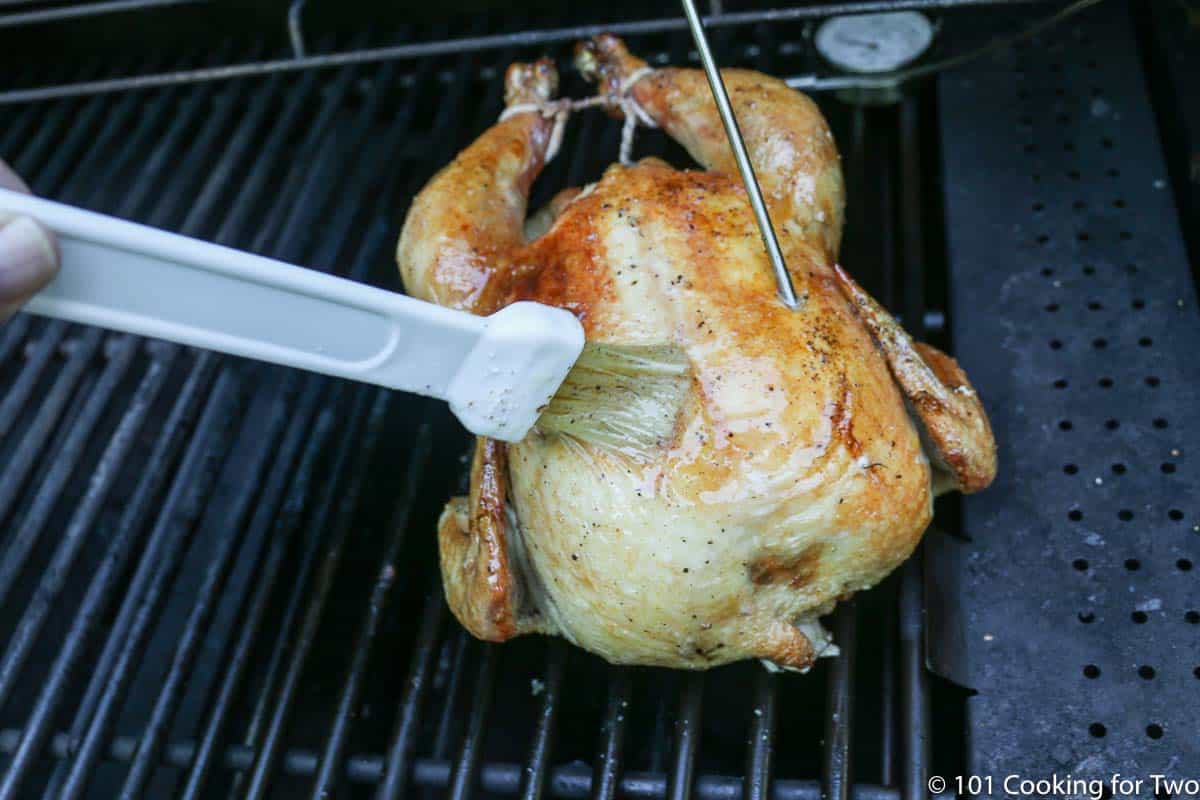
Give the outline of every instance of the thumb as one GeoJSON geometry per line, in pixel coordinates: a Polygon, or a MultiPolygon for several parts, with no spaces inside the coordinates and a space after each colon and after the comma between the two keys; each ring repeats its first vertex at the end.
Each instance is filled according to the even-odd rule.
{"type": "Polygon", "coordinates": [[[49,282],[57,272],[59,260],[57,249],[51,236],[45,229],[31,218],[20,216],[0,220],[0,320],[7,318],[25,301],[49,282]]]}

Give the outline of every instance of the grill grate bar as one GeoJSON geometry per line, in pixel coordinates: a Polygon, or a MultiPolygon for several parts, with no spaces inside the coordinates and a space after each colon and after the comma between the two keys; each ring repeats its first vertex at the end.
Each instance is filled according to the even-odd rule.
{"type": "MultiPolygon", "coordinates": [[[[155,542],[164,541],[161,561],[143,560],[148,575],[151,571],[150,565],[157,567],[142,603],[129,602],[130,608],[137,607],[136,616],[131,620],[127,638],[109,640],[121,644],[115,667],[127,675],[132,660],[166,583],[177,567],[183,540],[186,536],[186,526],[168,524],[176,512],[196,503],[206,492],[206,471],[203,466],[211,451],[223,447],[231,433],[224,422],[235,399],[236,384],[227,372],[218,380],[218,388],[206,408],[199,427],[206,435],[195,440],[187,455],[151,540],[155,542]]],[[[0,787],[0,796],[6,800],[15,797],[25,773],[37,755],[52,722],[52,711],[61,698],[61,692],[69,678],[66,659],[60,657],[55,664],[57,680],[47,682],[25,734],[0,787]]],[[[75,758],[59,798],[75,798],[80,794],[90,766],[98,760],[102,739],[127,681],[113,681],[106,684],[95,677],[105,689],[82,746],[75,758]]],[[[134,601],[131,593],[126,599],[134,601]]]]}
{"type": "Polygon", "coordinates": [[[930,717],[928,690],[928,678],[924,662],[923,630],[920,564],[911,558],[902,568],[900,601],[902,710],[906,746],[903,752],[903,773],[900,789],[903,800],[914,800],[925,797],[929,755],[928,733],[930,717]]]}
{"type": "MultiPolygon", "coordinates": [[[[211,353],[200,353],[195,359],[181,395],[164,429],[168,434],[160,439],[121,521],[122,531],[137,530],[150,513],[183,443],[184,432],[212,387],[219,362],[211,353]]],[[[119,645],[125,640],[138,608],[138,602],[147,581],[151,581],[158,548],[177,546],[166,539],[170,526],[160,525],[148,543],[133,580],[130,584],[116,621],[112,627],[83,698],[76,712],[72,730],[73,736],[82,737],[107,685],[107,679],[118,657],[119,645]]],[[[181,199],[191,197],[188,188],[196,178],[204,156],[216,142],[216,137],[229,117],[236,91],[224,113],[219,112],[209,117],[209,124],[193,143],[152,214],[152,223],[162,225],[179,208],[181,199]]],[[[222,168],[238,161],[251,144],[249,137],[238,135],[232,139],[216,169],[208,178],[206,188],[221,178],[222,168]]],[[[182,232],[191,235],[198,233],[212,207],[197,203],[184,222],[182,232]]],[[[66,776],[58,769],[51,780],[47,795],[56,796],[58,785],[66,776]]],[[[165,353],[176,353],[180,349],[173,345],[160,345],[165,353]]],[[[101,592],[102,603],[107,604],[111,586],[101,592]]],[[[193,107],[196,113],[203,112],[205,105],[201,100],[193,107]]],[[[206,429],[197,427],[194,436],[206,437],[206,429]]],[[[81,647],[90,631],[86,628],[77,646],[81,647]]],[[[276,92],[269,92],[263,99],[265,105],[276,92]]],[[[141,187],[135,186],[132,195],[138,195],[141,187]]]]}
{"type": "MultiPolygon", "coordinates": [[[[157,573],[137,614],[137,619],[131,621],[121,654],[114,665],[107,686],[103,679],[105,673],[97,672],[94,679],[98,691],[102,691],[96,713],[88,725],[84,749],[65,780],[64,794],[81,793],[90,777],[105,730],[110,725],[132,677],[137,655],[145,645],[153,621],[161,610],[165,587],[172,579],[177,565],[173,562],[182,555],[183,536],[177,536],[170,543],[172,551],[169,569],[157,573]]],[[[247,136],[234,138],[222,164],[236,163],[249,149],[252,140],[247,136]]],[[[249,193],[258,196],[262,190],[265,169],[260,161],[250,175],[246,191],[238,197],[243,200],[249,193]]],[[[203,221],[194,208],[184,223],[188,233],[195,233],[203,221]]],[[[194,371],[205,370],[209,357],[203,354],[194,365],[194,371]]],[[[205,473],[203,494],[207,494],[215,476],[205,473]]],[[[134,614],[134,596],[131,592],[127,597],[126,607],[134,614]]],[[[294,97],[292,108],[298,108],[304,95],[298,92],[294,97]]],[[[231,236],[235,233],[228,219],[222,231],[231,236]]],[[[285,127],[279,124],[271,134],[278,139],[285,127]]],[[[170,518],[165,512],[160,518],[160,525],[170,518]]],[[[236,203],[230,217],[240,214],[236,203]]],[[[215,173],[206,186],[213,186],[215,173]]],[[[120,640],[114,636],[109,642],[120,640]]],[[[222,373],[222,380],[229,373],[222,373]]]]}
{"type": "MultiPolygon", "coordinates": [[[[36,465],[38,455],[51,439],[70,402],[99,349],[103,333],[97,329],[86,329],[73,344],[65,366],[55,378],[51,389],[42,400],[35,417],[8,461],[6,472],[7,481],[0,488],[0,520],[7,518],[13,511],[13,507],[36,465]]],[[[17,536],[5,543],[6,555],[0,569],[0,600],[6,595],[16,577],[15,572],[23,562],[33,542],[28,534],[22,536],[19,531],[17,536]]],[[[54,326],[56,332],[65,331],[65,326],[54,326]]]]}
{"type": "Polygon", "coordinates": [[[386,758],[384,776],[374,800],[396,800],[402,796],[408,777],[411,752],[419,724],[422,702],[428,691],[430,680],[438,650],[437,646],[440,632],[446,617],[446,609],[440,584],[436,584],[429,594],[425,604],[421,625],[415,644],[404,695],[401,701],[395,728],[386,758]]]}
{"type": "Polygon", "coordinates": [[[251,497],[266,466],[268,454],[275,452],[275,443],[283,435],[290,405],[289,399],[300,376],[293,374],[285,381],[265,428],[265,446],[256,449],[247,461],[240,492],[219,510],[219,517],[212,527],[219,533],[202,582],[185,623],[167,675],[163,681],[120,795],[121,800],[132,800],[142,795],[156,765],[171,720],[182,699],[182,695],[225,582],[231,572],[232,560],[238,551],[242,521],[249,509],[251,497]]]}
{"type": "MultiPolygon", "coordinates": [[[[924,631],[924,603],[921,566],[924,550],[922,545],[901,569],[899,602],[903,731],[905,745],[901,793],[906,800],[926,797],[929,754],[929,726],[930,722],[928,676],[925,666],[924,631]]],[[[902,107],[900,117],[901,161],[901,182],[902,256],[907,284],[921,286],[923,282],[924,255],[921,236],[922,193],[918,117],[915,101],[909,98],[902,107]]],[[[917,327],[924,321],[923,304],[911,309],[906,303],[922,304],[921,293],[910,289],[906,294],[904,311],[917,327]]]]}
{"type": "Polygon", "coordinates": [[[834,615],[834,638],[841,651],[831,664],[828,685],[823,760],[823,796],[828,800],[846,800],[851,796],[852,786],[851,748],[853,727],[853,695],[851,691],[854,676],[857,642],[857,603],[852,599],[840,603],[834,615]]]}
{"type": "Polygon", "coordinates": [[[223,370],[204,415],[217,415],[216,419],[201,420],[219,428],[204,439],[197,439],[159,518],[158,527],[172,529],[163,558],[140,601],[130,604],[136,611],[124,640],[118,640],[120,649],[94,714],[87,727],[82,746],[66,777],[61,796],[66,800],[78,798],[86,787],[134,674],[154,622],[161,610],[169,587],[180,565],[194,520],[217,477],[206,463],[223,451],[233,437],[232,417],[235,406],[241,402],[241,388],[231,370],[223,370]]]}
{"type": "Polygon", "coordinates": [[[487,724],[494,696],[493,690],[498,658],[496,645],[489,642],[484,642],[479,645],[482,652],[468,719],[467,729],[452,769],[452,777],[447,796],[450,800],[468,800],[473,794],[477,780],[487,724]]]}
{"type": "MultiPolygon", "coordinates": [[[[311,597],[289,656],[288,668],[283,677],[265,732],[265,737],[251,773],[244,796],[249,800],[261,800],[268,789],[283,742],[283,736],[296,699],[301,674],[309,656],[344,550],[368,467],[379,443],[388,399],[387,391],[355,387],[349,419],[351,423],[337,452],[331,476],[349,475],[338,501],[338,508],[332,523],[333,529],[316,576],[311,597]],[[359,442],[359,431],[365,428],[364,442],[359,442]],[[365,416],[365,426],[360,426],[365,416]]],[[[323,521],[333,504],[339,481],[331,479],[326,486],[315,521],[310,527],[314,537],[324,526],[323,521]]],[[[269,696],[270,685],[263,685],[263,696],[269,696]]],[[[297,581],[297,588],[303,589],[306,581],[297,581]]]]}
{"type": "Polygon", "coordinates": [[[897,691],[896,666],[896,645],[898,621],[895,606],[898,585],[894,579],[889,579],[882,588],[888,599],[883,604],[880,631],[882,637],[880,658],[881,664],[881,680],[879,710],[881,721],[880,754],[880,783],[890,787],[895,781],[896,751],[896,703],[895,696],[897,691]]]}
{"type": "Polygon", "coordinates": [[[277,583],[282,563],[292,539],[287,533],[296,523],[300,507],[315,469],[317,458],[328,439],[332,426],[332,413],[316,414],[324,382],[310,377],[306,381],[299,402],[291,413],[292,423],[279,450],[277,468],[273,469],[246,536],[251,539],[261,538],[262,532],[270,528],[269,549],[255,585],[254,593],[238,617],[244,621],[219,688],[182,792],[180,800],[195,800],[201,793],[208,776],[239,687],[264,618],[270,596],[277,583]],[[287,472],[298,456],[300,460],[293,473],[287,472]],[[286,498],[283,491],[291,486],[286,498]]]}
{"type": "MultiPolygon", "coordinates": [[[[446,643],[446,654],[449,660],[449,672],[445,679],[445,687],[442,699],[443,704],[436,729],[431,754],[432,758],[447,763],[452,736],[461,715],[457,713],[457,706],[470,645],[474,641],[465,630],[459,627],[453,640],[446,643]]],[[[448,785],[450,772],[448,768],[446,774],[439,786],[444,787],[448,785]]]]}
{"type": "Polygon", "coordinates": [[[592,796],[598,800],[612,800],[620,787],[624,740],[631,694],[631,675],[627,668],[613,666],[610,670],[607,705],[600,733],[600,746],[595,763],[591,784],[593,788],[592,796]]]}
{"type": "MultiPolygon", "coordinates": [[[[29,723],[35,740],[40,741],[47,731],[77,659],[83,652],[101,617],[109,606],[121,575],[136,543],[135,533],[140,527],[149,503],[144,499],[157,497],[168,473],[166,466],[174,462],[183,443],[183,433],[198,412],[202,398],[200,388],[211,379],[212,361],[204,360],[211,366],[194,374],[185,384],[168,418],[165,430],[169,433],[158,440],[103,562],[97,570],[43,689],[29,723]]],[[[164,525],[147,542],[138,572],[129,584],[128,597],[138,597],[142,585],[148,578],[156,556],[165,546],[165,537],[170,529],[164,525]]],[[[72,741],[81,739],[104,682],[97,676],[88,686],[88,692],[77,711],[71,730],[72,741]]],[[[130,621],[123,608],[94,672],[98,676],[107,675],[116,656],[116,643],[122,640],[130,621]]],[[[57,785],[64,776],[62,769],[56,769],[47,792],[48,797],[58,796],[57,785]]],[[[176,351],[172,348],[165,348],[159,359],[164,364],[176,351]]]]}
{"type": "Polygon", "coordinates": [[[5,324],[0,332],[0,368],[4,365],[26,338],[29,334],[30,322],[30,316],[22,314],[12,318],[5,324]]]}
{"type": "Polygon", "coordinates": [[[566,642],[558,637],[548,642],[542,705],[540,709],[530,754],[521,791],[522,800],[540,800],[544,793],[550,770],[550,760],[556,733],[558,710],[560,706],[564,670],[567,657],[566,642]]]}
{"type": "MultiPolygon", "coordinates": [[[[54,602],[63,587],[87,533],[91,528],[112,483],[145,420],[149,408],[160,393],[172,359],[152,361],[130,402],[129,409],[118,425],[94,472],[95,476],[66,529],[55,552],[7,645],[0,667],[0,707],[4,704],[50,612],[54,602]]],[[[118,357],[126,365],[117,370],[118,376],[124,372],[133,354],[132,342],[126,340],[118,357]]],[[[107,394],[111,389],[103,386],[103,378],[96,394],[107,394]]],[[[65,462],[55,462],[54,469],[65,462]]]]}
{"type": "MultiPolygon", "coordinates": [[[[277,622],[278,633],[265,669],[259,696],[245,731],[243,741],[249,747],[255,746],[269,709],[269,700],[283,664],[283,659],[290,633],[299,614],[305,588],[310,579],[320,545],[319,531],[328,514],[331,488],[328,488],[314,513],[314,521],[307,526],[306,544],[285,609],[277,622]]],[[[317,425],[322,428],[331,423],[335,408],[340,407],[344,386],[335,383],[317,425]]],[[[298,516],[302,510],[303,495],[297,495],[293,512],[298,516]]],[[[235,780],[234,789],[238,788],[239,782],[243,776],[239,774],[235,780]]]]}
{"type": "Polygon", "coordinates": [[[0,28],[59,22],[65,20],[120,12],[141,11],[164,7],[206,2],[209,0],[108,0],[104,2],[78,3],[61,7],[0,15],[0,28]]]}
{"type": "Polygon", "coordinates": [[[747,758],[743,792],[744,800],[768,800],[771,796],[771,768],[778,702],[778,681],[776,675],[763,668],[756,673],[753,715],[747,752],[747,758]]]}
{"type": "MultiPolygon", "coordinates": [[[[479,785],[485,792],[503,795],[517,795],[522,781],[523,764],[488,762],[479,767],[479,785]]],[[[588,798],[592,782],[591,770],[576,764],[553,768],[549,780],[556,798],[588,798]]],[[[354,754],[345,759],[343,774],[353,784],[371,784],[380,781],[384,774],[385,758],[375,754],[354,754]]],[[[632,772],[621,780],[620,795],[625,797],[662,799],[666,792],[666,778],[660,774],[632,772]]],[[[742,779],[728,776],[702,775],[696,779],[695,796],[702,800],[734,800],[741,795],[742,779]]],[[[422,758],[415,760],[412,777],[417,786],[438,788],[447,786],[453,765],[445,760],[422,758]]],[[[821,787],[817,781],[782,779],[775,782],[771,795],[776,800],[821,800],[821,787]]],[[[300,777],[312,776],[318,768],[319,755],[312,750],[290,749],[280,757],[280,767],[283,774],[300,777]]],[[[197,746],[192,740],[169,743],[162,753],[162,763],[177,768],[187,768],[192,762],[197,746]]],[[[232,745],[223,750],[221,763],[228,770],[245,770],[254,762],[255,750],[243,745],[232,745]]],[[[119,735],[111,741],[105,757],[118,763],[129,762],[139,745],[137,738],[119,735]]],[[[851,793],[852,800],[900,800],[896,788],[858,783],[851,793]]],[[[68,759],[73,751],[72,740],[66,733],[59,733],[50,738],[46,754],[54,759],[68,759]]],[[[0,730],[0,754],[11,754],[23,732],[13,729],[0,730]]]]}
{"type": "Polygon", "coordinates": [[[688,672],[684,677],[680,696],[673,757],[668,783],[667,797],[671,800],[685,800],[691,796],[694,779],[696,756],[702,732],[701,725],[705,672],[688,672]]]}
{"type": "MultiPolygon", "coordinates": [[[[69,325],[61,320],[52,320],[43,325],[34,346],[18,376],[0,404],[0,438],[5,437],[17,419],[21,409],[46,370],[52,358],[58,351],[69,325]]],[[[19,480],[6,470],[8,490],[0,489],[0,521],[7,513],[8,505],[12,502],[19,486],[14,485],[24,480],[23,475],[19,480]]]]}
{"type": "Polygon", "coordinates": [[[386,609],[397,577],[396,565],[407,537],[411,513],[424,469],[429,457],[432,430],[426,423],[418,431],[403,484],[404,488],[393,518],[389,524],[392,534],[382,557],[382,565],[373,588],[362,626],[353,646],[353,658],[339,698],[337,712],[333,721],[312,792],[313,800],[319,800],[330,795],[344,755],[351,720],[360,700],[364,675],[379,626],[381,616],[386,609]]]}

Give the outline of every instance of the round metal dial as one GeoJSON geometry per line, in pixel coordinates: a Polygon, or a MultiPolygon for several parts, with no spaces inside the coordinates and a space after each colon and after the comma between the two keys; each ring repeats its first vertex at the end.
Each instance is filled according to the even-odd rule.
{"type": "Polygon", "coordinates": [[[908,11],[848,16],[832,18],[821,25],[817,31],[815,41],[818,51],[835,66],[850,71],[864,73],[888,72],[902,67],[919,57],[929,46],[933,37],[933,26],[924,14],[908,11]]]}

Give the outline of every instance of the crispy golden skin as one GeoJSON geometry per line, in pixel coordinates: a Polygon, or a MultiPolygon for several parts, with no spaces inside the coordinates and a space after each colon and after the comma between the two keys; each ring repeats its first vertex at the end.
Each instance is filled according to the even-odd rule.
{"type": "MultiPolygon", "coordinates": [[[[835,265],[843,208],[841,172],[831,134],[815,105],[774,78],[738,69],[724,74],[804,308],[793,312],[780,303],[762,244],[701,71],[664,68],[637,82],[632,95],[668,133],[685,145],[705,171],[679,171],[655,160],[609,168],[596,185],[562,195],[525,228],[527,193],[544,157],[549,122],[536,112],[517,114],[493,127],[434,178],[414,203],[397,252],[408,289],[417,296],[482,313],[523,298],[573,310],[592,340],[631,344],[672,342],[686,349],[695,371],[693,398],[675,440],[648,462],[566,438],[533,434],[512,447],[482,440],[477,447],[470,498],[452,501],[440,523],[442,569],[451,608],[474,635],[497,641],[530,631],[557,633],[613,662],[702,668],[754,656],[788,668],[806,668],[829,644],[815,620],[838,600],[878,582],[912,552],[930,518],[935,469],[966,492],[985,487],[995,471],[994,446],[983,410],[954,360],[913,341],[835,265]]],[[[604,86],[618,86],[643,65],[613,37],[599,37],[580,49],[579,64],[604,86]]],[[[553,76],[544,64],[509,70],[509,100],[552,92],[553,76]]]]}

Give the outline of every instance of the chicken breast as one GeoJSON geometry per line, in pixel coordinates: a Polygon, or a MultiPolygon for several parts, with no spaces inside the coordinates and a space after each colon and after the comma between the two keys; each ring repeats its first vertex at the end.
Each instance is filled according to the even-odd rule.
{"type": "Polygon", "coordinates": [[[516,300],[533,300],[569,309],[581,320],[589,339],[622,344],[675,344],[685,349],[694,369],[693,392],[674,439],[648,458],[535,431],[516,446],[480,439],[472,465],[470,497],[452,499],[438,524],[441,564],[448,601],[459,620],[476,636],[497,642],[529,631],[560,635],[612,662],[700,669],[749,657],[801,670],[830,647],[816,619],[837,601],[877,583],[911,553],[929,521],[934,493],[951,488],[973,491],[987,486],[995,472],[995,445],[982,407],[953,358],[912,340],[835,262],[842,226],[843,188],[838,155],[829,128],[813,102],[772,77],[739,69],[723,74],[803,306],[790,311],[777,298],[773,275],[703,73],[692,69],[646,69],[615,37],[601,36],[581,46],[576,63],[607,93],[627,91],[656,123],[687,148],[703,170],[678,170],[651,158],[632,166],[612,165],[592,187],[567,190],[526,226],[528,188],[543,164],[554,123],[533,108],[554,95],[556,76],[549,62],[512,66],[507,75],[507,103],[515,108],[437,175],[414,201],[400,240],[397,259],[410,294],[481,314],[516,300]]]}

